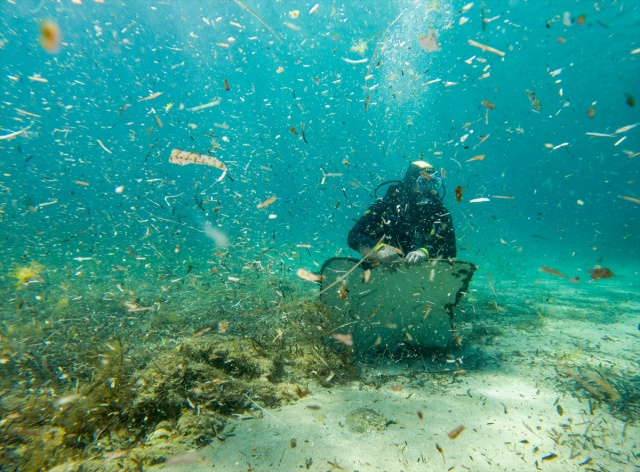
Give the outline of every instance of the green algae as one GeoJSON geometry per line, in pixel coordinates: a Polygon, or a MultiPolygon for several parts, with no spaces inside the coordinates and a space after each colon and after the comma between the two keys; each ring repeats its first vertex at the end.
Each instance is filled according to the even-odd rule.
{"type": "Polygon", "coordinates": [[[297,284],[253,275],[250,283],[256,294],[233,309],[223,308],[220,300],[241,296],[224,288],[202,292],[200,286],[186,285],[175,291],[155,291],[152,286],[141,284],[135,291],[125,288],[132,282],[125,280],[117,283],[122,290],[111,290],[107,283],[79,296],[80,287],[59,272],[47,274],[47,282],[34,291],[8,284],[4,288],[8,295],[1,308],[7,314],[0,328],[0,351],[4,363],[0,364],[2,396],[0,400],[2,451],[0,466],[3,470],[35,471],[77,466],[85,470],[139,470],[214,441],[223,440],[236,416],[255,415],[306,396],[310,379],[327,386],[351,380],[358,374],[351,348],[333,342],[327,334],[334,329],[321,305],[304,299],[297,284]],[[279,303],[265,307],[265,294],[279,303]],[[135,307],[154,307],[143,311],[135,311],[135,307]],[[286,291],[286,299],[273,289],[286,291]]]}

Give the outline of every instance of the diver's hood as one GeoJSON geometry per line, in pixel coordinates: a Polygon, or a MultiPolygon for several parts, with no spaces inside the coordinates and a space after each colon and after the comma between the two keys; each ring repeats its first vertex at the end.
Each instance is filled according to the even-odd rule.
{"type": "Polygon", "coordinates": [[[403,179],[402,178],[403,183],[408,183],[414,186],[417,179],[423,171],[433,172],[432,168],[430,169],[423,169],[417,166],[412,164],[408,168],[403,179]]]}
{"type": "Polygon", "coordinates": [[[401,182],[402,187],[410,199],[419,206],[430,204],[441,203],[444,197],[444,184],[433,191],[426,192],[418,187],[417,183],[420,177],[425,173],[432,175],[437,171],[429,164],[421,160],[410,165],[405,174],[401,182]],[[441,194],[440,188],[443,190],[441,194]]]}
{"type": "Polygon", "coordinates": [[[420,175],[421,172],[428,172],[430,173],[434,171],[433,166],[427,162],[421,161],[415,161],[411,163],[401,182],[410,184],[415,185],[416,180],[420,175]]]}

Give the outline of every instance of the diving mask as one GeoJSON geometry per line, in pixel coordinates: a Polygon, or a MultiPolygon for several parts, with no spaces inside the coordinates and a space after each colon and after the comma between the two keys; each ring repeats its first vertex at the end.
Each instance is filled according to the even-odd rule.
{"type": "Polygon", "coordinates": [[[431,173],[423,172],[422,171],[416,180],[416,185],[419,190],[423,194],[427,196],[436,194],[442,199],[444,196],[444,179],[440,172],[436,172],[431,173]]]}

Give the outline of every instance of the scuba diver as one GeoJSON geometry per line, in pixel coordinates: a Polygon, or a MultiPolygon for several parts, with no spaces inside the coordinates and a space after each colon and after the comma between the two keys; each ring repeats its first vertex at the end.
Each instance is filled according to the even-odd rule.
{"type": "Polygon", "coordinates": [[[456,243],[452,219],[443,202],[445,194],[444,172],[435,171],[431,165],[423,161],[413,161],[402,180],[384,183],[398,183],[389,187],[384,197],[374,202],[348,233],[348,246],[364,255],[368,255],[368,259],[387,265],[402,262],[412,265],[417,265],[428,259],[452,259],[456,257],[456,243]]]}

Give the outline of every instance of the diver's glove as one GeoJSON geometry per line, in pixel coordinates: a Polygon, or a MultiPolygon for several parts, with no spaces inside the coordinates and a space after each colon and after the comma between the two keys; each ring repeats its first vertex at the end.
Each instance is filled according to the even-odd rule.
{"type": "Polygon", "coordinates": [[[383,264],[392,264],[400,259],[400,255],[396,252],[390,249],[381,243],[376,249],[374,254],[374,258],[383,264]]]}
{"type": "Polygon", "coordinates": [[[376,253],[376,257],[378,261],[379,261],[383,264],[391,264],[398,260],[401,257],[397,253],[387,248],[384,248],[376,253]]]}
{"type": "Polygon", "coordinates": [[[405,261],[410,265],[418,265],[425,261],[428,257],[428,251],[422,248],[411,252],[406,255],[405,261]]]}

